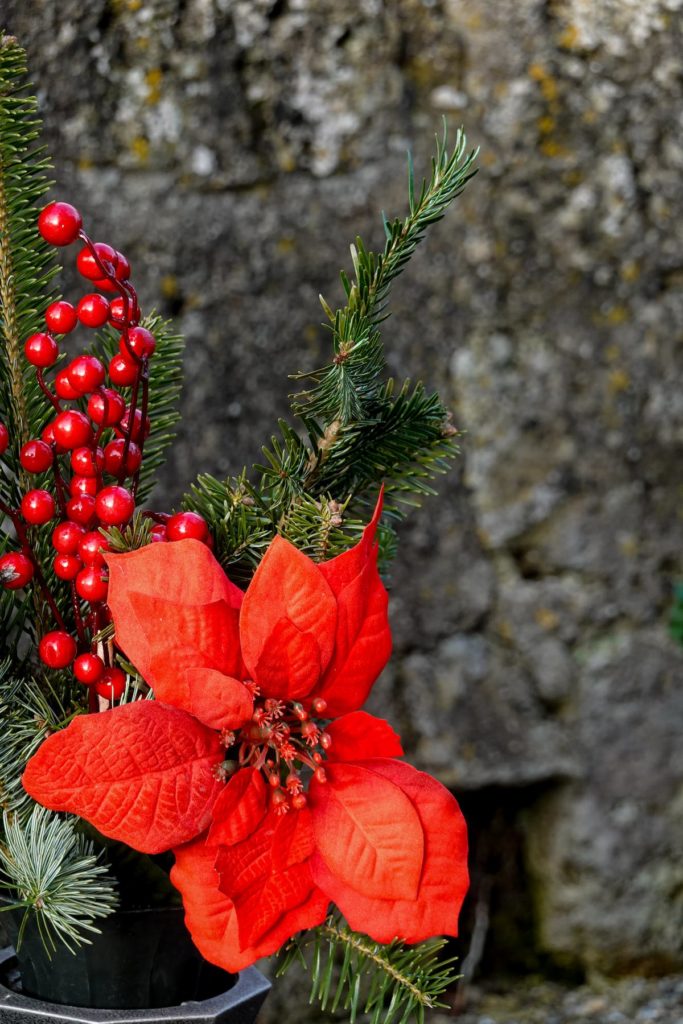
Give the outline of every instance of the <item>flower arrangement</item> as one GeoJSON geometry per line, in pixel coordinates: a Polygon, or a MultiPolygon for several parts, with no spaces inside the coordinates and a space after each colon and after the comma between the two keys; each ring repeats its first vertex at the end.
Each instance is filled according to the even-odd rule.
{"type": "Polygon", "coordinates": [[[45,162],[35,148],[34,102],[23,86],[23,54],[12,40],[0,44],[0,293],[3,317],[0,362],[0,507],[5,521],[0,539],[0,729],[0,797],[5,813],[0,865],[9,903],[37,920],[48,941],[78,945],[115,906],[127,872],[145,874],[150,863],[168,872],[168,900],[180,893],[191,938],[205,959],[233,973],[284,948],[290,961],[309,935],[332,937],[350,951],[340,984],[355,1015],[362,956],[385,973],[366,1005],[378,1021],[393,985],[402,1020],[432,1004],[453,975],[415,943],[455,933],[467,885],[466,828],[455,799],[440,783],[404,762],[400,739],[388,723],[362,709],[391,652],[387,596],[379,566],[388,562],[403,504],[431,491],[429,480],[455,453],[455,432],[438,398],[407,382],[398,392],[384,379],[380,327],[390,283],[403,268],[430,223],[439,219],[473,172],[461,133],[450,153],[443,133],[429,179],[417,193],[410,172],[408,217],[385,222],[386,246],[380,255],[352,246],[355,279],[342,275],[347,303],[335,312],[323,301],[334,345],[330,364],[313,372],[292,406],[303,432],[283,422],[262,466],[224,482],[201,476],[175,513],[150,510],[144,505],[168,440],[179,384],[180,341],[158,315],[143,316],[129,260],[108,243],[91,241],[77,209],[66,201],[43,204],[45,162]],[[52,294],[53,252],[72,246],[88,290],[75,304],[52,294]],[[58,849],[45,840],[56,819],[67,827],[58,849]],[[76,329],[98,332],[83,350],[71,346],[76,329]],[[136,852],[122,869],[116,849],[136,852]],[[38,870],[49,848],[52,872],[38,870]]]}

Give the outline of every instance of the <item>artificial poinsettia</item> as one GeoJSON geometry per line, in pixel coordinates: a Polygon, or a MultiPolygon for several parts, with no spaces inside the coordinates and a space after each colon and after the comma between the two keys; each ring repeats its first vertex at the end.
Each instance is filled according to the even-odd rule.
{"type": "Polygon", "coordinates": [[[458,911],[467,886],[465,826],[454,798],[439,783],[398,760],[401,741],[386,723],[359,710],[391,651],[386,592],[377,573],[376,532],[380,503],[358,545],[341,555],[318,565],[279,536],[272,542],[245,594],[230,582],[205,545],[193,540],[154,545],[122,555],[109,555],[109,603],[116,630],[116,642],[154,690],[156,701],[140,701],[74,720],[69,727],[47,739],[28,764],[23,783],[33,797],[50,808],[76,813],[107,835],[146,853],[175,848],[176,864],[171,877],[183,896],[189,930],[205,957],[232,971],[278,949],[296,931],[321,923],[332,900],[352,924],[383,943],[397,937],[413,943],[434,934],[456,933],[458,911]]]}

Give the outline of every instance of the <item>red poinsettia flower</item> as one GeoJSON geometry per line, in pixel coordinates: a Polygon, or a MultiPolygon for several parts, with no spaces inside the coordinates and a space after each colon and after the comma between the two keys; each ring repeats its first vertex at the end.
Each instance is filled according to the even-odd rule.
{"type": "Polygon", "coordinates": [[[205,957],[234,971],[279,948],[295,932],[322,922],[332,900],[352,925],[385,942],[398,936],[412,943],[435,934],[456,934],[458,912],[467,887],[465,826],[455,800],[439,783],[394,758],[402,754],[399,739],[387,724],[359,710],[391,651],[386,592],[377,573],[376,529],[381,506],[354,549],[318,565],[280,537],[272,542],[245,594],[230,582],[206,546],[190,539],[109,557],[109,602],[116,630],[116,642],[153,689],[156,699],[124,705],[101,714],[79,716],[64,730],[48,738],[28,764],[23,781],[28,792],[47,807],[83,816],[104,834],[147,853],[176,848],[172,878],[184,898],[188,928],[205,957]],[[337,719],[324,727],[319,717],[337,719]]]}

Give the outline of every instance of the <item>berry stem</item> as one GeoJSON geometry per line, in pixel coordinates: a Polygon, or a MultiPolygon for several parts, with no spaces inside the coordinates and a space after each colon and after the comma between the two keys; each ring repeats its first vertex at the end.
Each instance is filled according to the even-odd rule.
{"type": "Polygon", "coordinates": [[[52,392],[45,382],[42,370],[39,366],[36,370],[36,379],[41,389],[52,405],[57,412],[60,412],[62,408],[59,400],[52,392]]]}
{"type": "Polygon", "coordinates": [[[58,504],[62,520],[67,520],[66,506],[66,502],[64,490],[64,482],[61,475],[56,449],[56,445],[52,444],[52,448],[53,460],[52,465],[58,504]]]}
{"type": "MultiPolygon", "coordinates": [[[[145,439],[145,425],[148,411],[149,399],[149,365],[147,357],[143,357],[140,372],[140,377],[142,385],[141,420],[141,428],[138,442],[141,458],[143,454],[145,439]]],[[[138,467],[133,480],[132,491],[134,499],[136,498],[140,475],[140,467],[138,467]]],[[[123,466],[127,458],[126,446],[124,446],[124,453],[123,466]]],[[[130,436],[127,443],[130,444],[130,436]]]]}
{"type": "MultiPolygon", "coordinates": [[[[138,360],[138,370],[135,382],[133,386],[131,397],[127,412],[127,427],[124,437],[124,446],[122,454],[121,468],[119,475],[119,483],[122,483],[127,474],[126,470],[128,455],[135,423],[135,414],[137,407],[143,364],[138,360]]],[[[144,420],[141,420],[141,425],[140,440],[144,443],[144,420]]],[[[132,492],[135,498],[135,486],[132,492]]]]}
{"type": "Polygon", "coordinates": [[[70,590],[72,606],[78,637],[81,645],[87,644],[87,638],[85,628],[82,617],[80,607],[80,603],[74,580],[70,580],[70,590]]]}

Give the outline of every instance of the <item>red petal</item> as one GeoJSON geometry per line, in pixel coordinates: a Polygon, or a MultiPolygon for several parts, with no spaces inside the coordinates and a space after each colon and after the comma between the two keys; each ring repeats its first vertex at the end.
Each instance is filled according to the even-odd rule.
{"type": "Polygon", "coordinates": [[[243,656],[249,670],[264,694],[285,699],[294,699],[308,695],[332,657],[336,617],[336,603],[329,587],[316,564],[281,537],[276,537],[269,547],[246,592],[240,616],[240,632],[243,656]]]}
{"type": "Polygon", "coordinates": [[[264,648],[254,668],[253,675],[266,695],[287,695],[287,699],[296,699],[307,695],[315,686],[321,676],[320,659],[320,649],[315,637],[310,633],[301,632],[289,619],[282,618],[276,623],[264,648]]]}
{"type": "Polygon", "coordinates": [[[103,713],[79,716],[65,729],[49,737],[29,761],[22,780],[26,791],[37,801],[53,810],[69,812],[86,819],[105,835],[121,841],[145,853],[159,853],[195,837],[209,825],[212,806],[223,785],[215,777],[214,767],[224,759],[218,736],[184,712],[153,701],[138,701],[103,713]]]}
{"type": "Polygon", "coordinates": [[[161,699],[171,701],[179,680],[172,661],[163,657],[172,647],[186,647],[195,650],[194,666],[214,668],[230,676],[240,676],[242,667],[239,649],[238,625],[239,609],[243,595],[227,578],[206,545],[194,540],[186,540],[167,545],[152,545],[121,555],[106,555],[109,571],[108,602],[116,628],[116,642],[161,699]]]}
{"type": "Polygon", "coordinates": [[[417,893],[423,862],[423,832],[416,809],[403,791],[390,780],[360,764],[327,763],[327,782],[319,783],[314,779],[309,790],[317,849],[330,870],[345,885],[369,897],[413,899],[417,893]]]}
{"type": "Polygon", "coordinates": [[[261,824],[245,841],[234,846],[221,848],[216,861],[216,867],[221,877],[220,889],[231,898],[238,918],[240,943],[245,947],[259,943],[274,930],[280,929],[287,920],[287,937],[299,930],[314,926],[324,919],[329,901],[313,882],[308,859],[315,848],[309,812],[305,810],[278,817],[273,811],[266,815],[261,824]]]}
{"type": "Polygon", "coordinates": [[[266,785],[260,772],[255,769],[244,769],[237,772],[224,788],[214,806],[212,815],[213,821],[208,838],[213,845],[233,845],[244,840],[257,828],[266,811],[266,785]]]}
{"type": "Polygon", "coordinates": [[[328,900],[319,890],[315,890],[307,905],[295,908],[291,913],[286,913],[258,944],[252,947],[240,948],[238,932],[238,917],[231,899],[218,889],[220,877],[215,867],[217,848],[201,839],[174,850],[176,862],[171,872],[171,879],[182,895],[186,913],[185,921],[195,944],[206,959],[228,971],[236,972],[277,951],[287,939],[303,928],[315,926],[323,921],[327,912],[328,900]]]}
{"type": "Polygon", "coordinates": [[[404,753],[399,736],[386,721],[375,717],[363,711],[356,711],[343,716],[326,726],[325,730],[333,740],[328,756],[331,761],[358,761],[378,757],[400,757],[404,753]]]}
{"type": "Polygon", "coordinates": [[[380,494],[373,518],[366,528],[360,541],[350,550],[318,567],[329,584],[337,600],[337,619],[334,656],[315,695],[323,697],[328,702],[327,714],[334,717],[361,707],[377,677],[388,661],[391,651],[391,634],[387,617],[388,597],[377,570],[377,546],[374,539],[381,512],[382,498],[380,494]]]}
{"type": "Polygon", "coordinates": [[[253,711],[253,699],[248,689],[241,681],[210,667],[201,667],[201,656],[191,647],[174,647],[156,654],[149,660],[148,681],[156,680],[155,695],[161,701],[183,709],[195,716],[204,724],[215,729],[237,729],[251,718],[253,711]]]}
{"type": "Polygon", "coordinates": [[[174,850],[175,862],[170,875],[172,883],[181,893],[185,910],[185,924],[202,956],[226,970],[236,972],[253,963],[258,955],[250,950],[240,951],[238,936],[238,924],[232,901],[218,889],[220,878],[214,867],[218,849],[201,838],[174,850]]]}
{"type": "Polygon", "coordinates": [[[365,762],[363,768],[400,787],[413,804],[420,819],[424,835],[424,863],[416,899],[373,899],[352,888],[333,872],[320,854],[315,854],[311,859],[313,875],[317,883],[337,905],[352,928],[365,932],[378,942],[387,943],[397,937],[412,944],[440,934],[457,935],[459,911],[468,887],[466,826],[455,799],[440,783],[409,765],[398,761],[379,759],[365,762]]]}

